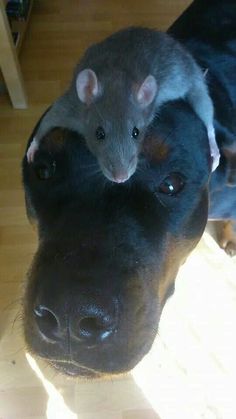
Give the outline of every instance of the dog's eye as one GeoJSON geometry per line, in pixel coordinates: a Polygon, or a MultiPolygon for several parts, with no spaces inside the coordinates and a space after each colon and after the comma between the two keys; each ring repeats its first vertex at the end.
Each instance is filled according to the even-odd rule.
{"type": "Polygon", "coordinates": [[[178,194],[183,188],[185,184],[185,182],[183,176],[177,173],[172,173],[164,179],[159,186],[158,191],[159,192],[164,194],[173,196],[174,195],[178,194]]]}
{"type": "Polygon", "coordinates": [[[139,134],[139,129],[136,127],[134,127],[132,132],[132,136],[135,140],[138,136],[139,134]]]}
{"type": "Polygon", "coordinates": [[[35,167],[35,172],[37,176],[40,180],[47,180],[51,178],[52,178],[55,173],[56,168],[56,164],[54,160],[51,164],[44,163],[38,164],[35,167]]]}
{"type": "Polygon", "coordinates": [[[104,129],[100,126],[96,129],[96,137],[98,140],[102,140],[105,139],[105,133],[104,129]]]}

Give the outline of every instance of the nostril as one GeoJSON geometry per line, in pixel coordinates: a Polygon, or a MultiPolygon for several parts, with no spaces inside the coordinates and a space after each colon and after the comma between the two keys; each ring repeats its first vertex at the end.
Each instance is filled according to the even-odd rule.
{"type": "Polygon", "coordinates": [[[95,318],[85,318],[80,321],[79,329],[80,327],[80,334],[84,336],[85,337],[90,337],[100,329],[100,326],[97,319],[95,318]]]}
{"type": "Polygon", "coordinates": [[[59,326],[59,322],[56,316],[53,312],[53,311],[41,305],[39,305],[34,308],[34,314],[37,325],[40,331],[43,336],[51,341],[55,342],[59,336],[60,335],[59,326]]]}
{"type": "Polygon", "coordinates": [[[97,317],[85,317],[80,320],[79,325],[79,337],[87,341],[102,341],[106,339],[113,331],[114,328],[110,318],[108,317],[101,318],[97,317]]]}

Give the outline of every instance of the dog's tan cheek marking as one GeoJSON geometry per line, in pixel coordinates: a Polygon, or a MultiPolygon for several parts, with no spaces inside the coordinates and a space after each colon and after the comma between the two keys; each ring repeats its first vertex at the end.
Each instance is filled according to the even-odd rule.
{"type": "Polygon", "coordinates": [[[230,220],[228,221],[222,222],[222,228],[220,236],[220,243],[219,243],[222,248],[225,248],[228,242],[234,243],[236,249],[236,223],[230,220]]]}
{"type": "Polygon", "coordinates": [[[165,160],[168,157],[170,150],[169,146],[163,142],[162,138],[159,138],[151,136],[145,139],[143,145],[143,152],[145,156],[146,156],[148,160],[154,163],[158,163],[165,160]]]}
{"type": "Polygon", "coordinates": [[[175,259],[179,257],[176,254],[176,248],[178,245],[177,241],[169,234],[165,244],[165,248],[166,248],[162,256],[163,263],[163,267],[160,279],[158,290],[158,300],[162,310],[166,299],[166,297],[171,287],[174,285],[176,276],[177,276],[177,271],[173,273],[173,263],[172,256],[173,254],[175,259]],[[166,279],[161,279],[164,277],[166,279]]]}

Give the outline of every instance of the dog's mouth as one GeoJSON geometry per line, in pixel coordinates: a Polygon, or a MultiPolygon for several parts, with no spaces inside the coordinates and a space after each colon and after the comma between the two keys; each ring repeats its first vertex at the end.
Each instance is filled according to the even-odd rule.
{"type": "Polygon", "coordinates": [[[68,376],[72,378],[79,378],[96,379],[100,379],[108,377],[114,377],[122,375],[128,372],[127,371],[127,370],[122,371],[114,370],[107,372],[97,371],[80,365],[73,361],[49,361],[49,365],[63,374],[68,376]]]}
{"type": "Polygon", "coordinates": [[[153,342],[147,342],[142,348],[142,352],[128,360],[121,362],[121,360],[117,361],[112,357],[106,360],[106,363],[103,363],[92,368],[89,366],[85,366],[81,364],[73,359],[65,359],[67,360],[59,359],[51,359],[40,357],[42,359],[47,362],[50,366],[63,374],[71,377],[82,378],[95,379],[111,377],[115,378],[115,377],[126,374],[136,366],[141,360],[146,353],[148,353],[153,342]]]}
{"type": "Polygon", "coordinates": [[[71,377],[77,377],[96,378],[100,378],[102,375],[102,373],[96,371],[89,368],[83,367],[72,361],[50,361],[49,364],[55,369],[66,375],[70,376],[71,377]]]}

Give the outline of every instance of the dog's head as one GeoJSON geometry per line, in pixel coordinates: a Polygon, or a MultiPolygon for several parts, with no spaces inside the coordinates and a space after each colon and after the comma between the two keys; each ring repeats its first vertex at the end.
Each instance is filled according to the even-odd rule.
{"type": "Polygon", "coordinates": [[[179,102],[166,107],[152,125],[145,140],[136,173],[124,184],[116,184],[104,179],[95,159],[87,149],[82,139],[75,133],[60,129],[53,130],[42,142],[40,149],[36,154],[34,164],[28,165],[25,158],[23,164],[23,175],[28,212],[37,222],[39,237],[39,247],[29,271],[24,303],[24,326],[26,343],[31,351],[45,359],[56,368],[69,375],[93,377],[124,372],[134,367],[149,350],[157,333],[159,320],[164,303],[171,292],[178,269],[201,237],[206,224],[208,209],[208,182],[210,170],[209,151],[206,129],[185,103],[179,102]]]}

